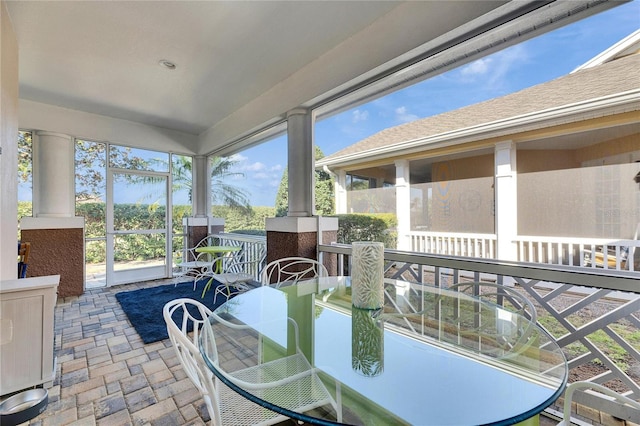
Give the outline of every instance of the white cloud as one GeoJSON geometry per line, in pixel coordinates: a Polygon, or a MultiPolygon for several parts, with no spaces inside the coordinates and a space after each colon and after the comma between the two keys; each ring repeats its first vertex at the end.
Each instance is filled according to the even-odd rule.
{"type": "Polygon", "coordinates": [[[255,162],[245,166],[243,169],[247,171],[261,171],[266,169],[266,165],[264,163],[260,162],[255,162]]]}
{"type": "Polygon", "coordinates": [[[516,45],[493,54],[488,57],[479,59],[461,68],[459,74],[463,82],[468,83],[476,83],[480,77],[483,84],[488,85],[500,84],[506,75],[514,68],[520,66],[528,61],[529,55],[525,47],[521,45],[516,45]]]}
{"type": "Polygon", "coordinates": [[[408,113],[406,106],[402,106],[397,108],[396,107],[395,112],[396,120],[403,123],[410,122],[415,120],[419,118],[417,115],[408,113]]]}
{"type": "Polygon", "coordinates": [[[368,120],[369,112],[365,110],[361,110],[357,109],[352,112],[352,123],[356,123],[368,120]]]}
{"type": "Polygon", "coordinates": [[[486,74],[488,71],[492,62],[493,62],[493,58],[489,57],[490,58],[484,58],[477,60],[466,66],[462,68],[460,73],[464,76],[472,76],[486,74]]]}

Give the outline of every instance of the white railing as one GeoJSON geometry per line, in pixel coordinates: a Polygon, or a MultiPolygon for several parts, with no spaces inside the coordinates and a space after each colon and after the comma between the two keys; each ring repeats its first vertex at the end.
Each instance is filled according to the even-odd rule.
{"type": "Polygon", "coordinates": [[[411,244],[411,251],[454,256],[461,256],[483,258],[495,258],[496,254],[496,234],[490,234],[454,233],[444,232],[410,232],[409,236],[411,244]]]}
{"type": "MultiPolygon", "coordinates": [[[[517,250],[515,260],[522,262],[575,266],[599,269],[622,270],[635,271],[634,255],[640,247],[640,240],[634,239],[613,241],[609,239],[552,237],[540,236],[519,236],[513,241],[517,250]]],[[[497,239],[495,234],[452,233],[413,231],[408,234],[411,250],[415,252],[451,256],[460,256],[490,259],[497,259],[496,251],[497,239]]]]}
{"type": "Polygon", "coordinates": [[[266,262],[266,236],[232,233],[217,233],[208,235],[222,245],[238,246],[241,247],[240,258],[243,263],[245,268],[251,268],[242,272],[252,275],[256,281],[259,281],[261,272],[266,262]],[[257,269],[254,265],[258,265],[257,269]]]}
{"type": "Polygon", "coordinates": [[[634,256],[636,249],[640,247],[640,240],[619,240],[584,238],[569,238],[526,236],[519,236],[517,240],[519,261],[576,266],[606,269],[635,271],[634,256]]]}

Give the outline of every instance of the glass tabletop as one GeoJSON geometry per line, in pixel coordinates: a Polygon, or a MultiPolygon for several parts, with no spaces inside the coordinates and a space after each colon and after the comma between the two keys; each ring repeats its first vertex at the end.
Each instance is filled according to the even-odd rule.
{"type": "Polygon", "coordinates": [[[534,416],[553,402],[563,392],[567,378],[567,363],[559,347],[542,329],[516,309],[501,306],[487,299],[455,291],[394,280],[385,280],[385,306],[378,310],[363,310],[351,306],[351,285],[349,277],[329,277],[302,281],[277,287],[263,286],[239,295],[217,308],[204,329],[200,348],[207,364],[217,378],[248,399],[293,418],[313,424],[338,424],[338,410],[344,424],[411,424],[415,425],[512,424],[534,416]],[[337,403],[338,408],[305,412],[294,411],[281,404],[277,392],[267,392],[270,380],[265,374],[258,377],[260,391],[244,381],[236,380],[238,373],[297,353],[302,353],[337,403]]]}

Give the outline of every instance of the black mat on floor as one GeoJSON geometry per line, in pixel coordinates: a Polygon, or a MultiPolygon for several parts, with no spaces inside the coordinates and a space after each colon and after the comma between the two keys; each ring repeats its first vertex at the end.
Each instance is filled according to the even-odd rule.
{"type": "MultiPolygon", "coordinates": [[[[213,302],[214,285],[222,285],[216,282],[202,299],[202,293],[206,280],[198,283],[196,290],[193,290],[193,281],[182,283],[176,285],[172,284],[130,291],[119,292],[115,296],[133,326],[145,344],[163,340],[168,338],[165,322],[163,316],[163,307],[169,301],[180,298],[189,298],[199,301],[212,310],[227,300],[223,295],[218,295],[215,306],[213,302]]],[[[180,318],[173,318],[180,325],[181,314],[177,312],[173,315],[180,315],[180,318]]]]}

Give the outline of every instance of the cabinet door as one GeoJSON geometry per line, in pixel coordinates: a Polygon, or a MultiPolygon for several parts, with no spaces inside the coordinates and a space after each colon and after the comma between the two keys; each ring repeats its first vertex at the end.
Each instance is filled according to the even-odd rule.
{"type": "Polygon", "coordinates": [[[0,395],[20,390],[53,380],[54,375],[53,346],[53,312],[55,300],[55,291],[51,289],[40,289],[36,290],[3,293],[0,298],[0,317],[3,321],[5,331],[10,327],[10,335],[2,338],[2,344],[0,348],[0,395]]]}

